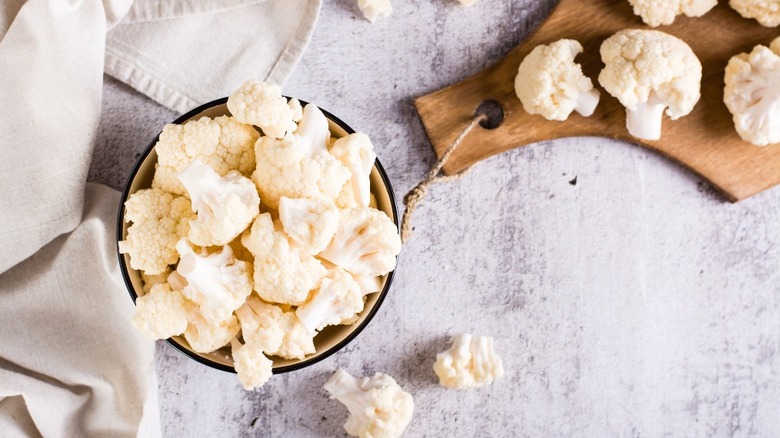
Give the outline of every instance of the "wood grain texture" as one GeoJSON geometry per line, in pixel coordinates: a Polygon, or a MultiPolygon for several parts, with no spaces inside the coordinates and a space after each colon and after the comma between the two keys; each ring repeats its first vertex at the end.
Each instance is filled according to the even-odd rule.
{"type": "Polygon", "coordinates": [[[414,103],[436,153],[439,157],[474,115],[475,109],[485,100],[494,100],[501,104],[505,118],[501,125],[492,130],[479,127],[468,136],[444,167],[445,173],[452,174],[464,169],[482,159],[507,150],[545,140],[577,136],[594,136],[611,137],[636,143],[670,157],[708,181],[731,201],[744,199],[780,183],[780,147],[757,147],[741,140],[734,130],[731,115],[723,103],[723,73],[730,56],[748,51],[756,44],[768,45],[777,34],[777,30],[765,28],[740,16],[723,2],[701,18],[678,17],[673,25],[656,28],[685,40],[692,48],[703,65],[702,97],[691,114],[674,122],[664,115],[662,138],[658,141],[640,141],[630,136],[625,127],[625,108],[598,84],[597,77],[603,66],[599,53],[600,44],[615,32],[627,28],[647,28],[633,12],[626,0],[561,0],[548,19],[528,38],[495,65],[455,85],[418,98],[414,103]],[[521,61],[536,45],[549,43],[562,38],[577,39],[585,48],[576,59],[603,95],[594,114],[587,119],[574,112],[566,122],[549,121],[540,116],[526,113],[514,91],[514,79],[521,61]]]}

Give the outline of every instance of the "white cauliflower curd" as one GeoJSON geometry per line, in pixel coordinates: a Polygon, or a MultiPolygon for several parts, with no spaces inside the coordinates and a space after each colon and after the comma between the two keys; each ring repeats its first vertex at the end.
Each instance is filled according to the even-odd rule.
{"type": "Polygon", "coordinates": [[[776,0],[730,0],[728,5],[745,18],[752,19],[756,19],[762,26],[769,27],[777,27],[780,23],[780,1],[776,0]]]}
{"type": "Polygon", "coordinates": [[[628,132],[636,138],[651,140],[658,140],[661,136],[662,115],[664,111],[673,121],[690,113],[700,98],[700,85],[702,74],[701,63],[691,49],[684,41],[663,32],[652,30],[627,29],[616,33],[603,42],[600,49],[601,57],[605,65],[599,76],[599,83],[626,108],[626,124],[628,132]]]}
{"type": "Polygon", "coordinates": [[[285,233],[300,246],[304,248],[311,254],[317,254],[323,251],[333,237],[338,227],[339,221],[339,210],[331,201],[322,199],[296,199],[281,197],[279,204],[279,217],[285,233]]]}
{"type": "Polygon", "coordinates": [[[388,17],[392,14],[393,10],[390,0],[357,0],[358,7],[366,19],[372,23],[374,23],[378,17],[388,17]]]}
{"type": "Polygon", "coordinates": [[[349,416],[344,427],[348,435],[364,438],[396,438],[401,436],[411,420],[414,408],[413,397],[401,388],[393,378],[385,374],[377,373],[371,378],[366,377],[358,379],[340,368],[324,385],[324,389],[334,398],[343,404],[349,410],[349,416]]]}
{"type": "Polygon", "coordinates": [[[733,56],[727,65],[725,72],[724,102],[732,115],[736,131],[742,139],[757,146],[764,146],[780,142],[780,38],[776,38],[768,48],[762,45],[756,45],[749,54],[743,53],[733,56]]]}
{"type": "Polygon", "coordinates": [[[503,376],[504,372],[501,360],[494,350],[493,338],[485,336],[475,336],[468,334],[463,334],[453,338],[451,349],[438,354],[433,367],[435,372],[439,378],[442,386],[458,389],[474,388],[484,386],[503,376]]]}
{"type": "Polygon", "coordinates": [[[677,16],[681,15],[685,15],[689,17],[701,17],[717,5],[717,0],[629,0],[635,14],[641,17],[643,22],[653,27],[672,24],[677,16]]]}
{"type": "Polygon", "coordinates": [[[266,136],[277,138],[283,138],[287,133],[295,130],[297,121],[301,119],[301,107],[299,102],[294,99],[288,102],[286,98],[282,96],[280,86],[255,80],[250,80],[241,85],[241,87],[230,95],[227,102],[228,108],[233,116],[239,121],[246,124],[258,126],[266,136]]]}
{"type": "Polygon", "coordinates": [[[576,55],[582,52],[583,48],[579,41],[564,39],[546,45],[536,46],[523,60],[519,66],[515,81],[515,92],[527,113],[541,115],[547,119],[561,121],[566,120],[573,110],[585,117],[592,115],[599,101],[600,94],[593,86],[591,79],[584,75],[580,65],[574,62],[576,55]]]}

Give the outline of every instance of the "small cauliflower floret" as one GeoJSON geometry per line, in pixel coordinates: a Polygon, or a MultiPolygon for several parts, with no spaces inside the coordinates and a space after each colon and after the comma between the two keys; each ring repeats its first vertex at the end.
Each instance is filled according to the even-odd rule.
{"type": "Polygon", "coordinates": [[[284,311],[279,323],[284,333],[284,337],[280,346],[276,351],[266,352],[270,355],[274,355],[287,359],[303,359],[307,355],[315,353],[315,347],[313,341],[314,333],[307,330],[301,323],[293,311],[284,311]]]}
{"type": "Polygon", "coordinates": [[[579,41],[564,39],[546,45],[538,45],[521,61],[515,81],[515,92],[527,113],[541,115],[547,119],[561,121],[566,120],[573,110],[586,117],[592,115],[599,101],[600,94],[593,86],[592,81],[583,74],[581,66],[574,61],[575,56],[584,50],[579,41]]]}
{"type": "Polygon", "coordinates": [[[473,5],[479,1],[480,0],[458,0],[460,4],[466,7],[469,7],[473,5]]]}
{"type": "Polygon", "coordinates": [[[626,123],[628,132],[636,138],[651,140],[658,140],[661,136],[662,115],[664,111],[673,121],[690,113],[699,99],[702,70],[701,64],[692,50],[684,41],[661,31],[628,29],[619,32],[605,40],[600,47],[601,58],[605,65],[599,76],[599,83],[626,108],[626,123]]]}
{"type": "Polygon", "coordinates": [[[780,25],[780,2],[777,0],[729,0],[729,6],[738,12],[742,17],[750,19],[756,19],[762,26],[769,27],[775,27],[780,25]]]}
{"type": "Polygon", "coordinates": [[[279,204],[279,217],[285,232],[294,241],[313,255],[320,253],[328,244],[337,230],[339,221],[339,211],[333,203],[327,200],[319,199],[293,199],[281,196],[279,204]]]}
{"type": "Polygon", "coordinates": [[[363,294],[359,285],[347,272],[337,267],[323,279],[319,288],[308,302],[296,309],[296,315],[306,329],[310,332],[318,331],[329,325],[337,325],[353,318],[364,308],[363,294]]]}
{"type": "Polygon", "coordinates": [[[231,342],[232,354],[234,362],[234,367],[239,380],[246,390],[251,390],[263,386],[270,378],[272,374],[272,368],[273,362],[264,355],[262,350],[249,344],[242,345],[235,337],[231,342]]]}
{"type": "Polygon", "coordinates": [[[178,255],[175,249],[176,242],[187,235],[190,227],[189,222],[194,216],[191,210],[190,202],[185,198],[173,195],[158,189],[143,189],[131,195],[125,204],[125,211],[124,220],[133,224],[128,228],[126,239],[118,243],[119,253],[130,255],[130,264],[133,269],[141,270],[148,275],[160,274],[166,271],[170,265],[176,263],[178,259],[178,255]]]}
{"type": "Polygon", "coordinates": [[[265,303],[255,296],[250,296],[244,305],[237,309],[235,313],[241,325],[242,335],[245,342],[258,348],[265,352],[274,352],[278,351],[284,338],[284,334],[282,326],[280,322],[284,317],[282,309],[276,305],[265,303]]]}
{"type": "Polygon", "coordinates": [[[438,354],[433,367],[435,372],[439,378],[442,386],[458,389],[474,388],[484,386],[503,376],[504,372],[501,361],[494,349],[493,337],[483,336],[473,336],[469,334],[463,334],[453,338],[451,349],[438,354]]]}
{"type": "Polygon", "coordinates": [[[289,102],[281,93],[281,89],[278,85],[250,79],[228,97],[227,106],[231,114],[242,123],[258,126],[266,136],[277,138],[283,138],[287,133],[296,130],[296,119],[300,119],[300,103],[296,100],[289,102]]]}
{"type": "Polygon", "coordinates": [[[182,238],[175,246],[181,257],[176,272],[186,279],[187,284],[182,291],[185,297],[200,306],[200,310],[204,317],[212,321],[222,321],[227,319],[233,311],[241,306],[252,291],[251,269],[248,262],[237,260],[233,255],[232,249],[228,246],[224,246],[219,253],[197,255],[188,244],[186,240],[182,238]]]}
{"type": "Polygon", "coordinates": [[[257,168],[252,175],[252,180],[256,185],[264,204],[273,209],[277,209],[280,197],[334,200],[339,194],[344,184],[350,177],[349,170],[345,167],[328,152],[327,146],[330,134],[327,120],[323,114],[316,106],[309,104],[303,109],[303,117],[295,132],[280,140],[270,137],[260,137],[255,146],[257,168]]]}
{"type": "Polygon", "coordinates": [[[373,168],[376,157],[373,145],[367,135],[363,133],[355,133],[337,139],[330,150],[331,154],[345,166],[351,172],[351,177],[347,183],[351,186],[352,194],[355,198],[357,205],[363,207],[368,206],[370,202],[370,174],[373,168]]]}
{"type": "Polygon", "coordinates": [[[172,272],[170,268],[166,268],[163,272],[155,275],[150,275],[142,271],[141,276],[143,285],[142,289],[145,294],[148,294],[152,288],[156,285],[166,283],[168,277],[172,272]]]}
{"type": "Polygon", "coordinates": [[[357,275],[353,277],[360,287],[362,293],[365,295],[381,290],[382,284],[382,278],[378,276],[366,275],[357,275]]]}
{"type": "Polygon", "coordinates": [[[295,305],[302,305],[307,299],[310,291],[316,287],[320,280],[327,272],[320,262],[308,253],[300,248],[293,246],[285,234],[275,229],[270,213],[259,214],[248,233],[243,234],[242,244],[254,255],[254,288],[259,296],[268,302],[295,305]]]}
{"type": "Polygon", "coordinates": [[[393,270],[396,263],[396,258],[401,248],[401,241],[396,227],[387,215],[380,211],[367,207],[342,210],[337,231],[329,245],[319,256],[355,275],[381,276],[393,270]]]}
{"type": "Polygon", "coordinates": [[[733,116],[735,128],[742,139],[760,147],[775,143],[780,143],[780,37],[772,42],[771,49],[761,45],[756,45],[750,54],[742,53],[731,58],[725,70],[724,102],[733,116]]]}
{"type": "Polygon", "coordinates": [[[189,304],[180,291],[172,290],[168,283],[161,283],[153,286],[147,294],[137,298],[135,313],[132,320],[132,324],[147,337],[154,340],[163,339],[182,334],[187,328],[188,324],[189,304]]]}
{"type": "Polygon", "coordinates": [[[200,246],[222,246],[227,244],[243,232],[252,222],[259,212],[260,199],[253,182],[236,171],[230,171],[222,178],[214,169],[199,160],[195,161],[177,176],[190,196],[193,210],[197,212],[197,219],[190,222],[189,241],[200,246]]]}
{"type": "Polygon", "coordinates": [[[349,416],[344,427],[349,435],[364,438],[394,438],[401,437],[412,417],[414,405],[412,396],[401,388],[393,378],[385,374],[377,373],[372,378],[364,377],[359,380],[340,368],[325,384],[323,388],[334,398],[343,404],[349,410],[349,416]]]}
{"type": "Polygon", "coordinates": [[[254,145],[260,134],[251,126],[240,123],[234,117],[221,116],[214,119],[205,117],[180,125],[170,124],[165,126],[155,147],[158,160],[152,186],[179,195],[186,195],[186,191],[177,176],[193,162],[198,159],[212,167],[222,177],[233,169],[248,177],[255,168],[254,145]]]}
{"type": "Polygon", "coordinates": [[[388,17],[392,14],[393,10],[390,0],[357,0],[358,6],[364,17],[372,23],[379,17],[388,17]]]}
{"type": "Polygon", "coordinates": [[[676,17],[683,14],[689,17],[701,17],[718,4],[716,0],[629,0],[635,14],[641,17],[644,22],[650,26],[655,27],[662,25],[668,25],[672,24],[676,17]]]}
{"type": "Polygon", "coordinates": [[[195,310],[189,312],[189,325],[184,333],[184,337],[194,351],[201,353],[209,353],[215,351],[229,343],[240,331],[240,326],[234,314],[222,321],[215,321],[205,318],[199,311],[195,310]]]}

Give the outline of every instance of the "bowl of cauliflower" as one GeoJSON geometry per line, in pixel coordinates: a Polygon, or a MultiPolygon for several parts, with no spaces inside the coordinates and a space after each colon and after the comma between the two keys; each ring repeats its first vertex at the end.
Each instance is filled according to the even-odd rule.
{"type": "Polygon", "coordinates": [[[150,339],[166,339],[172,346],[198,362],[220,370],[235,372],[246,390],[262,386],[272,375],[299,369],[324,359],[354,339],[374,316],[388,292],[401,246],[397,211],[391,184],[376,156],[370,138],[317,106],[282,96],[279,86],[250,80],[228,97],[206,103],[168,124],[141,155],[123,191],[118,216],[118,253],[121,273],[137,309],[131,323],[150,339]]]}

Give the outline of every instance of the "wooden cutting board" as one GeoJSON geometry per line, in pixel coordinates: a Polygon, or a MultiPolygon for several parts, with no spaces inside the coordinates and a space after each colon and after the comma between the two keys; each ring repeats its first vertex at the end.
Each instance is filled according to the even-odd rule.
{"type": "Polygon", "coordinates": [[[498,126],[491,130],[479,126],[470,133],[444,166],[444,173],[457,173],[480,160],[507,150],[545,140],[577,136],[593,136],[610,137],[634,142],[671,158],[707,180],[731,201],[744,199],[780,183],[780,146],[757,147],[741,140],[734,129],[731,115],[723,102],[724,69],[731,56],[741,52],[748,52],[757,44],[768,45],[780,30],[762,27],[754,20],[743,19],[723,1],[702,18],[678,17],[672,25],[655,28],[687,41],[703,65],[702,97],[691,114],[674,122],[664,115],[662,138],[658,141],[640,141],[630,136],[625,127],[625,108],[598,84],[597,77],[603,66],[599,53],[600,44],[608,37],[625,28],[649,28],[633,13],[627,0],[561,0],[549,18],[528,38],[495,65],[459,83],[416,99],[416,108],[438,157],[473,117],[478,107],[491,109],[498,126]],[[574,112],[565,122],[549,121],[540,116],[526,113],[514,91],[514,81],[520,61],[538,44],[547,44],[562,38],[577,39],[585,49],[576,59],[601,93],[601,100],[594,114],[587,119],[574,112]]]}

